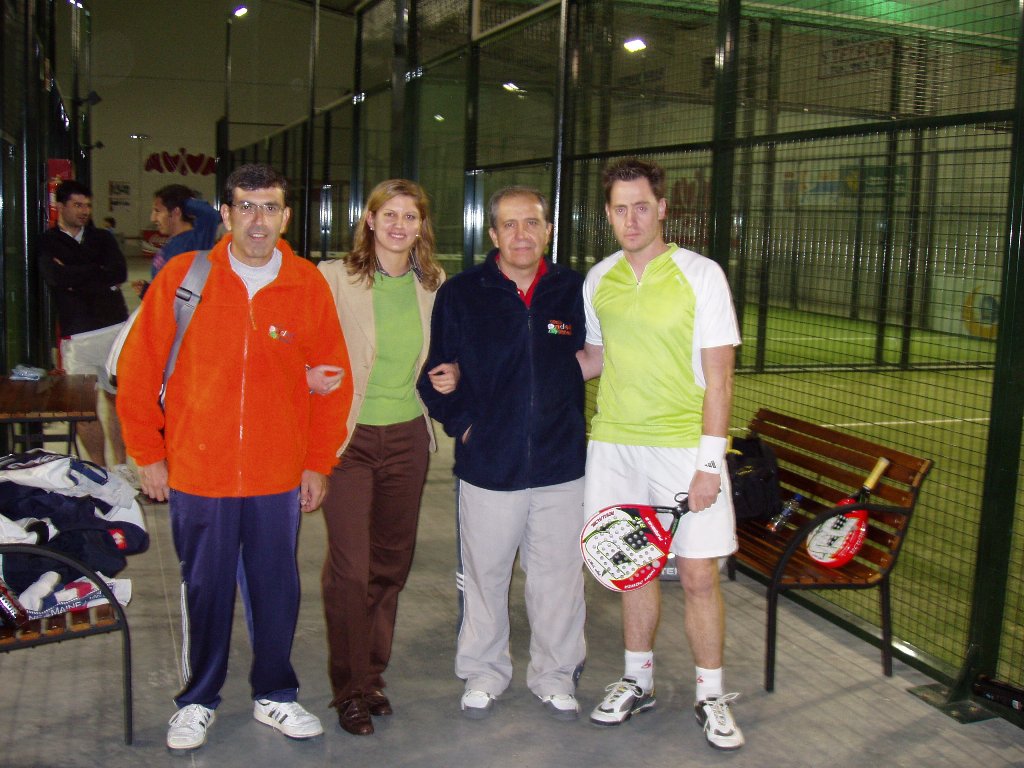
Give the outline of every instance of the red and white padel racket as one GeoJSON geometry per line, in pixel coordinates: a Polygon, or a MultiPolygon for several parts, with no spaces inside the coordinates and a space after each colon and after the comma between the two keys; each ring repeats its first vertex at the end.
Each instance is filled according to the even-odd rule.
{"type": "Polygon", "coordinates": [[[606,508],[592,515],[582,531],[580,545],[584,562],[596,579],[610,590],[622,592],[639,588],[657,578],[667,560],[671,543],[683,514],[689,511],[685,492],[675,496],[677,507],[623,504],[606,508]],[[672,519],[667,530],[657,515],[667,515],[672,519]]]}
{"type": "MultiPolygon", "coordinates": [[[[834,568],[840,567],[851,561],[860,549],[866,537],[868,524],[868,511],[861,508],[855,508],[824,522],[815,528],[808,537],[806,543],[808,555],[821,565],[834,568]]],[[[847,498],[840,501],[837,506],[841,506],[867,503],[871,493],[890,464],[888,459],[880,457],[869,475],[865,480],[856,498],[847,498]]]]}

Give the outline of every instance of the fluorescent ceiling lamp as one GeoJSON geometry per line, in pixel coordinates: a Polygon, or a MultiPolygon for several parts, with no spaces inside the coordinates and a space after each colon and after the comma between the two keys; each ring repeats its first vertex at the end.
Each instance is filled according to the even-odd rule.
{"type": "Polygon", "coordinates": [[[438,122],[443,122],[445,121],[445,117],[443,115],[439,114],[434,114],[433,119],[438,122]]]}
{"type": "Polygon", "coordinates": [[[521,93],[525,92],[515,83],[510,81],[503,84],[503,88],[508,91],[512,93],[521,93]]]}
{"type": "Polygon", "coordinates": [[[643,40],[639,38],[636,38],[625,41],[623,46],[629,53],[636,53],[645,50],[647,46],[643,40]]]}

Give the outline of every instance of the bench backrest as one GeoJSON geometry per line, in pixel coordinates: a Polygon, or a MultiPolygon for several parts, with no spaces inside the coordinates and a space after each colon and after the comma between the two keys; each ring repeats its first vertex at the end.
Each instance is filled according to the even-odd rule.
{"type": "Polygon", "coordinates": [[[849,567],[855,570],[863,569],[865,578],[877,577],[891,568],[898,553],[922,484],[933,462],[843,432],[835,428],[819,425],[766,409],[760,409],[748,426],[775,450],[779,465],[779,478],[784,500],[799,492],[806,500],[801,506],[808,518],[855,494],[880,457],[886,457],[891,463],[871,496],[871,503],[896,508],[890,511],[871,510],[867,539],[857,558],[861,565],[852,562],[849,567]]]}

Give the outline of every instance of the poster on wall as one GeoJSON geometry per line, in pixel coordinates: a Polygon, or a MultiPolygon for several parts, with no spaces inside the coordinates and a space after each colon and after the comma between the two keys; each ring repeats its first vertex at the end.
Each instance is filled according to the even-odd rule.
{"type": "Polygon", "coordinates": [[[58,214],[56,207],[56,189],[62,181],[74,178],[70,159],[47,159],[48,218],[50,228],[57,226],[58,214]]]}
{"type": "Polygon", "coordinates": [[[130,182],[124,181],[115,181],[111,180],[108,184],[108,193],[109,209],[111,213],[125,210],[130,208],[132,203],[132,186],[130,182]]]}
{"type": "Polygon", "coordinates": [[[891,38],[866,38],[862,39],[840,38],[822,39],[819,60],[818,79],[828,79],[847,76],[853,76],[872,71],[890,71],[893,62],[894,44],[891,38]]]}

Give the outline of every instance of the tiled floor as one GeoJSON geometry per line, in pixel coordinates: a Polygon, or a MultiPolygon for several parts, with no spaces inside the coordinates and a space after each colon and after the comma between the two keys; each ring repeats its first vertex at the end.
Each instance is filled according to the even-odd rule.
{"type": "MultiPolygon", "coordinates": [[[[520,575],[516,574],[512,601],[516,679],[490,719],[478,722],[462,719],[457,708],[462,685],[452,672],[456,612],[450,445],[444,445],[432,468],[425,497],[415,566],[401,603],[394,658],[388,677],[395,715],[378,721],[374,737],[353,737],[340,729],[330,709],[318,577],[323,551],[323,525],[317,513],[304,518],[300,548],[304,592],[293,656],[303,684],[301,700],[324,719],[326,735],[306,742],[292,742],[252,719],[246,676],[249,655],[244,625],[236,619],[231,672],[207,746],[190,754],[170,754],[163,742],[178,678],[179,632],[176,565],[164,505],[146,508],[152,548],[129,563],[135,596],[128,610],[133,637],[136,739],[133,747],[122,744],[118,639],[104,636],[0,656],[0,766],[105,766],[109,768],[194,764],[221,768],[290,765],[452,767],[679,765],[882,767],[893,766],[1024,766],[1024,733],[1000,719],[962,726],[908,693],[907,688],[930,680],[897,662],[894,678],[882,677],[876,650],[803,609],[782,602],[777,691],[769,695],[761,687],[764,600],[762,587],[746,579],[724,585],[729,621],[727,687],[744,692],[735,709],[749,743],[740,753],[717,753],[705,744],[690,709],[690,658],[681,632],[682,599],[678,587],[668,587],[657,655],[659,707],[617,728],[600,728],[585,722],[567,723],[551,720],[523,684],[527,642],[520,575]]],[[[619,672],[621,653],[617,598],[592,582],[588,583],[588,665],[578,691],[584,707],[592,707],[619,672]]]]}
{"type": "MultiPolygon", "coordinates": [[[[1000,719],[962,726],[907,692],[908,688],[932,681],[898,662],[892,679],[881,676],[877,650],[807,611],[782,601],[776,692],[769,694],[761,688],[764,621],[763,587],[743,578],[723,586],[728,612],[727,688],[744,693],[734,708],[748,742],[738,753],[718,753],[706,745],[691,711],[691,661],[682,633],[682,602],[679,587],[667,587],[657,653],[658,707],[618,728],[551,720],[523,683],[528,641],[520,572],[516,574],[512,591],[514,682],[488,721],[468,721],[457,711],[462,684],[453,674],[456,604],[454,574],[455,554],[450,444],[444,444],[433,463],[425,495],[416,560],[401,602],[394,656],[388,678],[395,715],[378,721],[375,736],[355,738],[340,729],[331,710],[318,580],[324,547],[324,528],[317,512],[304,518],[300,545],[303,597],[293,659],[303,684],[300,699],[324,720],[326,735],[306,742],[293,742],[253,720],[246,676],[250,654],[243,622],[237,613],[229,678],[207,746],[189,754],[171,754],[164,745],[167,720],[174,710],[170,699],[178,686],[179,620],[176,564],[164,505],[145,509],[152,542],[149,552],[133,558],[125,574],[133,579],[134,597],[128,609],[134,655],[135,745],[122,742],[119,640],[111,635],[0,655],[0,767],[101,766],[115,768],[197,765],[221,768],[273,766],[326,766],[518,768],[560,766],[595,768],[629,765],[844,768],[1024,766],[1024,732],[1000,719]]],[[[621,645],[617,598],[588,579],[588,663],[579,688],[580,701],[589,710],[621,671],[621,645]]]]}

